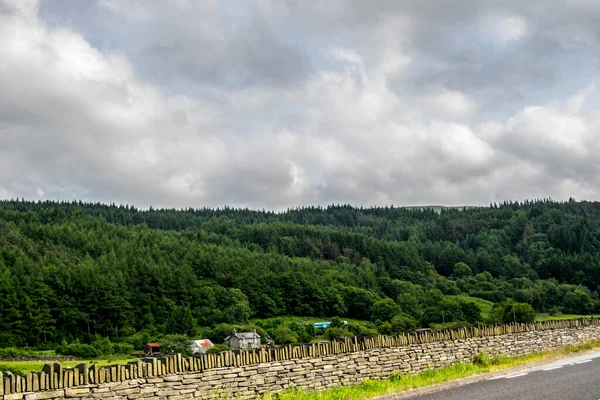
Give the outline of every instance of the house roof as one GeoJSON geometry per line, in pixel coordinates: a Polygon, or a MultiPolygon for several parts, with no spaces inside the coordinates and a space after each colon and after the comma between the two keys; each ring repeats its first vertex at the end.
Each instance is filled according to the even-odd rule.
{"type": "Polygon", "coordinates": [[[146,346],[155,347],[160,347],[160,343],[147,343],[146,346]]]}
{"type": "Polygon", "coordinates": [[[214,346],[214,344],[208,339],[203,339],[201,340],[195,340],[193,341],[193,345],[200,347],[209,348],[214,346]]]}
{"type": "Polygon", "coordinates": [[[251,339],[260,338],[260,334],[259,336],[256,332],[246,332],[242,333],[235,333],[226,337],[225,340],[226,341],[232,338],[233,337],[235,337],[239,339],[251,339]]]}

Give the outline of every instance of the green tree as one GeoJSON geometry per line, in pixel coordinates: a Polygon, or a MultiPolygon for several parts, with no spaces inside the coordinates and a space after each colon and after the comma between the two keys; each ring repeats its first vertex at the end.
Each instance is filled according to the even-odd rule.
{"type": "Polygon", "coordinates": [[[325,330],[325,336],[330,340],[338,340],[347,337],[351,337],[352,333],[347,330],[348,329],[342,328],[330,327],[325,330]]]}
{"type": "Polygon", "coordinates": [[[168,335],[161,341],[160,346],[161,352],[165,354],[180,354],[186,357],[191,355],[191,342],[187,336],[183,335],[168,335]]]}
{"type": "Polygon", "coordinates": [[[587,314],[591,312],[593,306],[593,302],[591,296],[585,291],[581,289],[574,289],[576,290],[566,293],[563,300],[564,307],[563,305],[564,312],[568,313],[581,314],[587,314]]]}
{"type": "Polygon", "coordinates": [[[298,335],[293,331],[286,325],[282,324],[277,327],[274,332],[273,337],[276,344],[290,344],[297,343],[298,339],[298,335]]]}
{"type": "Polygon", "coordinates": [[[472,276],[472,271],[470,267],[467,264],[463,262],[459,262],[455,264],[452,275],[455,278],[465,278],[471,276],[472,276]]]}
{"type": "Polygon", "coordinates": [[[503,322],[508,323],[512,322],[527,323],[534,322],[536,315],[535,310],[529,304],[523,303],[512,302],[507,304],[503,308],[503,322]]]}
{"type": "Polygon", "coordinates": [[[166,322],[165,326],[165,330],[167,334],[175,334],[192,336],[195,335],[196,325],[191,309],[189,307],[179,306],[174,306],[169,317],[166,322]]]}
{"type": "Polygon", "coordinates": [[[391,334],[396,335],[403,333],[411,332],[417,329],[418,323],[416,319],[409,315],[405,314],[400,314],[393,317],[390,323],[391,325],[391,334]]]}
{"type": "Polygon", "coordinates": [[[396,315],[400,314],[402,310],[400,308],[392,299],[386,298],[378,301],[373,305],[373,309],[371,319],[373,321],[389,321],[396,315]]]}

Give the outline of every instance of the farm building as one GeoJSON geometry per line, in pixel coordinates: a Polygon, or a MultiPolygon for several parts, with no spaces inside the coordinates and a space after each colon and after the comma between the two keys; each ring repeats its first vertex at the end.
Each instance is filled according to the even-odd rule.
{"type": "Polygon", "coordinates": [[[196,340],[192,341],[191,348],[191,352],[194,354],[206,354],[209,348],[213,347],[215,345],[208,339],[203,339],[201,340],[196,340]]]}
{"type": "Polygon", "coordinates": [[[147,343],[144,347],[144,354],[147,355],[151,355],[155,354],[160,353],[160,343],[147,343]]]}
{"type": "Polygon", "coordinates": [[[259,348],[261,343],[260,335],[257,334],[255,329],[251,332],[239,333],[234,329],[232,334],[225,338],[224,343],[229,346],[233,350],[237,350],[249,348],[255,349],[259,348]]]}

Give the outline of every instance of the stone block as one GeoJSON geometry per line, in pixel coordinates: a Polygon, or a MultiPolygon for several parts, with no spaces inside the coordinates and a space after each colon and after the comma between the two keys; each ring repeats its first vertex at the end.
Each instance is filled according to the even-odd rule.
{"type": "Polygon", "coordinates": [[[66,398],[70,398],[85,397],[90,394],[90,389],[88,388],[68,388],[64,390],[65,396],[66,398]]]}
{"type": "Polygon", "coordinates": [[[191,394],[185,394],[173,396],[169,396],[168,399],[171,400],[180,400],[189,399],[194,397],[193,394],[189,393],[191,394]]]}
{"type": "MultiPolygon", "coordinates": [[[[29,400],[42,400],[58,398],[63,398],[65,394],[63,390],[55,390],[53,391],[48,391],[28,394],[26,395],[28,399],[29,400]]],[[[5,396],[4,399],[7,400],[17,400],[15,399],[10,399],[5,396]]]]}
{"type": "Polygon", "coordinates": [[[165,382],[176,382],[184,380],[182,375],[168,375],[163,378],[165,382]]]}
{"type": "Polygon", "coordinates": [[[130,388],[128,389],[124,389],[115,391],[115,394],[119,396],[128,396],[132,394],[139,393],[141,393],[141,389],[139,388],[130,388]]]}
{"type": "Polygon", "coordinates": [[[180,394],[179,391],[173,390],[163,390],[155,393],[155,395],[161,397],[176,396],[180,394]]]}
{"type": "Polygon", "coordinates": [[[24,398],[24,394],[22,393],[12,393],[14,394],[10,394],[4,395],[3,399],[6,400],[21,400],[24,398]]]}

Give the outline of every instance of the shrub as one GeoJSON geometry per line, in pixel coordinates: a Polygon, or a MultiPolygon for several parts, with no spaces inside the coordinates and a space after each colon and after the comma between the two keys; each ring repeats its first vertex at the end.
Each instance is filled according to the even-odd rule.
{"type": "Polygon", "coordinates": [[[10,358],[23,357],[32,356],[31,352],[23,349],[21,349],[14,347],[7,347],[9,348],[4,348],[0,349],[0,358],[10,358]]]}
{"type": "Polygon", "coordinates": [[[496,355],[491,359],[491,363],[494,365],[504,364],[508,362],[509,361],[509,357],[507,355],[501,354],[503,355],[496,355]]]}
{"type": "Polygon", "coordinates": [[[98,355],[109,355],[114,353],[113,345],[109,338],[97,335],[93,337],[91,344],[95,349],[98,355]]]}
{"type": "Polygon", "coordinates": [[[134,349],[140,350],[144,348],[145,344],[153,341],[151,336],[149,332],[145,331],[141,331],[124,338],[123,340],[128,343],[132,345],[134,349]]]}
{"type": "Polygon", "coordinates": [[[370,323],[365,324],[358,322],[351,322],[347,324],[347,329],[355,336],[362,338],[367,337],[371,337],[375,336],[379,333],[374,324],[370,323]]]}
{"type": "Polygon", "coordinates": [[[391,321],[391,328],[392,334],[396,335],[400,333],[410,332],[414,331],[417,327],[417,322],[412,316],[405,314],[400,314],[393,317],[391,321]]]}
{"type": "Polygon", "coordinates": [[[209,354],[213,354],[220,353],[225,351],[229,351],[230,349],[227,345],[223,344],[215,344],[215,345],[207,350],[208,355],[209,354]]]}
{"type": "Polygon", "coordinates": [[[6,365],[0,364],[0,372],[10,372],[15,375],[24,375],[24,372],[18,368],[6,365]]]}
{"type": "Polygon", "coordinates": [[[536,314],[532,306],[526,303],[511,302],[505,305],[503,309],[503,322],[508,323],[512,322],[525,323],[529,323],[535,321],[536,314]]]}
{"type": "Polygon", "coordinates": [[[191,342],[187,336],[181,335],[168,335],[162,340],[160,348],[162,353],[167,354],[180,354],[187,357],[187,356],[191,355],[191,342]]]}
{"type": "Polygon", "coordinates": [[[490,357],[485,353],[484,352],[480,352],[473,358],[473,363],[479,366],[486,367],[488,367],[491,363],[490,357]]]}
{"type": "Polygon", "coordinates": [[[339,339],[346,337],[351,337],[352,335],[350,332],[343,328],[327,328],[325,332],[325,336],[330,340],[334,340],[339,339]]]}
{"type": "Polygon", "coordinates": [[[397,371],[395,372],[394,372],[390,375],[389,380],[392,382],[397,382],[401,381],[404,377],[402,373],[397,371]]]}
{"type": "Polygon", "coordinates": [[[129,343],[124,342],[121,342],[117,343],[113,343],[112,348],[113,354],[121,354],[128,355],[134,352],[134,346],[129,343]]]}
{"type": "Polygon", "coordinates": [[[102,353],[95,347],[91,345],[79,343],[77,340],[75,343],[72,343],[63,348],[61,351],[63,354],[83,358],[94,358],[100,356],[102,353]]]}
{"type": "Polygon", "coordinates": [[[298,335],[287,326],[283,324],[278,326],[274,332],[274,337],[275,343],[280,344],[292,344],[298,342],[298,335]]]}

